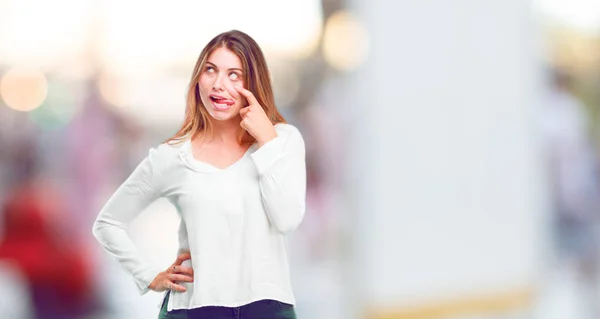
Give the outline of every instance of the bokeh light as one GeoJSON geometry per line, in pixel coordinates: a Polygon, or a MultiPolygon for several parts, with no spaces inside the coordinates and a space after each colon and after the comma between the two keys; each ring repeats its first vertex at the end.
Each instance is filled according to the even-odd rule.
{"type": "Polygon", "coordinates": [[[327,22],[325,27],[323,43],[323,55],[327,62],[333,67],[342,71],[350,71],[359,67],[368,56],[369,46],[369,38],[366,30],[362,23],[350,13],[346,11],[339,11],[330,17],[327,22]]]}
{"type": "Polygon", "coordinates": [[[103,99],[109,103],[115,106],[119,107],[123,107],[127,106],[127,102],[124,95],[123,90],[125,89],[121,80],[115,75],[109,72],[102,72],[99,77],[98,82],[98,89],[103,99]]]}
{"type": "Polygon", "coordinates": [[[0,95],[8,107],[18,111],[30,111],[40,106],[45,99],[48,93],[48,84],[44,73],[39,70],[26,68],[15,67],[7,72],[2,78],[0,82],[0,95]]]}
{"type": "Polygon", "coordinates": [[[53,83],[51,82],[49,86],[50,87],[48,95],[46,99],[42,105],[29,113],[30,119],[40,127],[47,130],[54,130],[63,128],[72,120],[78,108],[78,104],[76,102],[76,98],[69,87],[60,83],[53,83]]]}

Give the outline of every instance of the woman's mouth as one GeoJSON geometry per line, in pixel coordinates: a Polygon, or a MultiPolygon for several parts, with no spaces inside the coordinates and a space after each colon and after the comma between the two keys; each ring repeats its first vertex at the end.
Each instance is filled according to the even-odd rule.
{"type": "Polygon", "coordinates": [[[215,109],[220,110],[226,110],[235,103],[233,100],[225,98],[221,96],[213,94],[209,95],[209,99],[210,98],[215,109]]]}

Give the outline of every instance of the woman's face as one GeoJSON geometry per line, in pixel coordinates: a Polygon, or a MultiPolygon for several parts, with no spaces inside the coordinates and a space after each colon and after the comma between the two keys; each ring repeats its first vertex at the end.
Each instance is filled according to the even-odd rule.
{"type": "Polygon", "coordinates": [[[238,56],[228,49],[221,47],[212,52],[207,59],[201,74],[199,82],[200,96],[203,104],[210,115],[217,121],[239,120],[239,110],[244,107],[245,100],[235,89],[235,85],[244,86],[242,64],[238,56]]]}

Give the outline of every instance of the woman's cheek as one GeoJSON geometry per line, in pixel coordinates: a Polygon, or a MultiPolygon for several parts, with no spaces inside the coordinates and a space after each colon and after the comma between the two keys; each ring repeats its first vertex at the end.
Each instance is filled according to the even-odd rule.
{"type": "Polygon", "coordinates": [[[227,81],[225,84],[225,88],[227,92],[228,92],[230,96],[235,97],[234,93],[235,93],[234,83],[233,85],[232,81],[227,81]]]}
{"type": "Polygon", "coordinates": [[[232,81],[228,81],[225,87],[230,96],[231,96],[237,100],[238,101],[244,101],[243,97],[239,93],[235,88],[236,85],[243,87],[243,85],[242,83],[238,81],[239,82],[232,81]]]}
{"type": "Polygon", "coordinates": [[[199,83],[198,85],[201,92],[207,91],[210,89],[210,80],[204,76],[202,77],[201,77],[198,83],[199,83]],[[208,87],[208,90],[207,89],[208,87]]]}

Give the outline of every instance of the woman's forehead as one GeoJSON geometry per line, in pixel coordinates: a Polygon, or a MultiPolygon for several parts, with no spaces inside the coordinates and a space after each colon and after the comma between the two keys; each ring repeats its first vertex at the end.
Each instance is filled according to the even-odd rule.
{"type": "Polygon", "coordinates": [[[242,68],[242,64],[240,58],[234,53],[230,50],[224,47],[220,47],[215,50],[208,56],[207,61],[215,65],[220,68],[242,68]]]}

